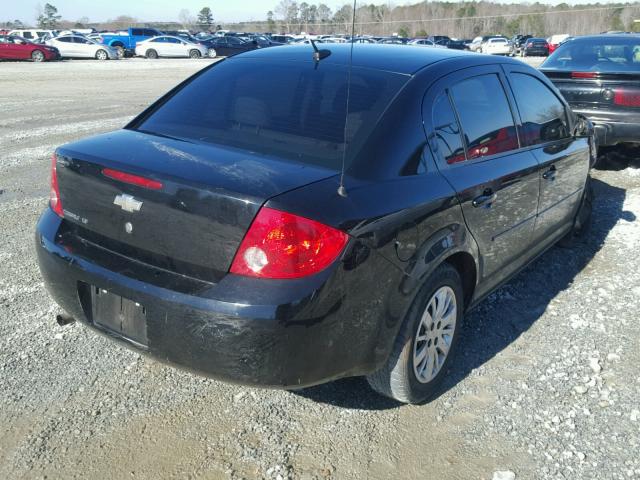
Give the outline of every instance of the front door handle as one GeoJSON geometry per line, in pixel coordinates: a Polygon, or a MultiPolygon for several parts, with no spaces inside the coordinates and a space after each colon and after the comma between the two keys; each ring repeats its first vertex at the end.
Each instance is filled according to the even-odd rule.
{"type": "Polygon", "coordinates": [[[496,200],[497,194],[492,191],[492,189],[485,189],[483,194],[473,199],[472,203],[473,207],[479,207],[483,205],[490,207],[492,203],[496,200]]]}
{"type": "Polygon", "coordinates": [[[542,174],[543,179],[552,181],[555,180],[556,175],[557,171],[555,165],[551,165],[551,167],[547,171],[542,174]]]}

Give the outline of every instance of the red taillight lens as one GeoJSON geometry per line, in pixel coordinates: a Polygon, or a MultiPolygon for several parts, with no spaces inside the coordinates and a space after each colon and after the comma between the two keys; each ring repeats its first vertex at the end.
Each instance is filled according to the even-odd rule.
{"type": "Polygon", "coordinates": [[[622,106],[631,107],[640,107],[640,90],[622,89],[615,89],[614,94],[613,100],[614,104],[622,106]]]}
{"type": "Polygon", "coordinates": [[[159,190],[163,188],[163,184],[157,181],[143,177],[107,168],[102,170],[102,174],[110,178],[126,183],[134,185],[153,190],[159,190]]]}
{"type": "Polygon", "coordinates": [[[596,72],[571,72],[571,78],[578,79],[592,79],[597,78],[598,73],[596,72]]]}
{"type": "Polygon", "coordinates": [[[229,271],[235,274],[261,278],[284,279],[298,278],[318,273],[334,262],[344,249],[348,240],[348,235],[341,231],[312,220],[269,208],[263,207],[258,213],[241,244],[229,271]]]}
{"type": "Polygon", "coordinates": [[[57,158],[55,154],[53,154],[52,159],[51,175],[50,190],[50,206],[53,211],[62,218],[64,216],[59,187],[57,175],[57,158]]]}

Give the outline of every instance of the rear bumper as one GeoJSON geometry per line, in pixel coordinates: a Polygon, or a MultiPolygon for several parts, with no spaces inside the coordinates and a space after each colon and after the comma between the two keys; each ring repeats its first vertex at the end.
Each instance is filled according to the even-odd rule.
{"type": "Polygon", "coordinates": [[[54,300],[72,316],[85,324],[156,358],[211,377],[244,384],[285,388],[299,388],[343,377],[369,373],[376,369],[375,352],[380,329],[374,320],[379,312],[367,311],[368,324],[362,325],[342,290],[344,270],[337,266],[303,281],[268,281],[228,275],[216,285],[195,294],[186,294],[156,286],[104,268],[65,249],[55,240],[62,220],[48,208],[40,219],[36,231],[36,247],[40,269],[48,289],[54,300]],[[147,345],[143,346],[98,326],[93,321],[82,290],[90,284],[139,303],[146,308],[147,345]]]}
{"type": "Polygon", "coordinates": [[[588,118],[594,125],[597,136],[599,146],[612,146],[621,143],[640,143],[640,123],[631,118],[624,118],[624,116],[614,118],[605,115],[600,111],[578,109],[574,108],[574,112],[581,114],[588,118]]]}

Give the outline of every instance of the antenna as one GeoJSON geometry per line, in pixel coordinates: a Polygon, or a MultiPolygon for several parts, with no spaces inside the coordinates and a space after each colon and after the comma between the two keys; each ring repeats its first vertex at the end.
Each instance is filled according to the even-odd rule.
{"type": "Polygon", "coordinates": [[[314,52],[313,57],[317,64],[320,60],[321,60],[331,55],[331,51],[326,49],[320,50],[317,47],[314,39],[310,39],[310,42],[314,50],[314,52]]]}
{"type": "Polygon", "coordinates": [[[353,7],[350,54],[348,71],[345,121],[343,136],[343,143],[342,162],[340,180],[340,184],[337,193],[342,197],[347,197],[347,192],[344,183],[345,167],[347,148],[347,140],[349,107],[350,99],[351,81],[353,61],[353,53],[354,45],[356,8],[357,0],[354,0],[353,7]]]}

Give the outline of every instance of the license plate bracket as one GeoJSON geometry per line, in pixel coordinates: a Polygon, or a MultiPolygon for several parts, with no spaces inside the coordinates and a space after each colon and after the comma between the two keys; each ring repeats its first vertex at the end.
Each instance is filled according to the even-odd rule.
{"type": "Polygon", "coordinates": [[[146,308],[137,302],[128,299],[114,294],[104,289],[93,286],[91,288],[91,305],[92,319],[95,324],[116,334],[132,341],[145,347],[148,346],[146,316],[146,308]]]}

